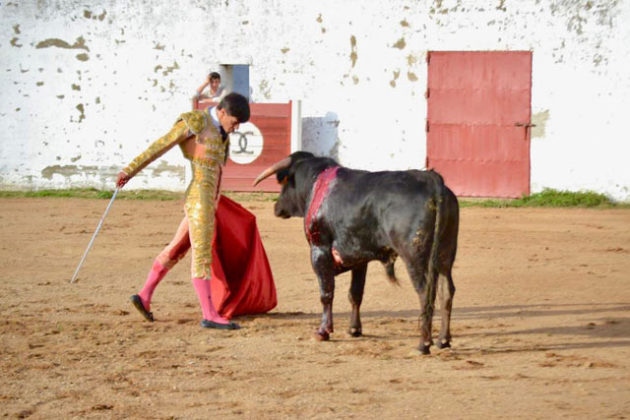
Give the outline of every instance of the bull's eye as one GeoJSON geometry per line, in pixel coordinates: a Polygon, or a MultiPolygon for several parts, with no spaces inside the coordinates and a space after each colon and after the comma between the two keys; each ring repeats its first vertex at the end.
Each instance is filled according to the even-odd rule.
{"type": "Polygon", "coordinates": [[[287,183],[287,179],[289,174],[287,169],[280,169],[276,174],[277,182],[280,184],[284,185],[287,183]]]}

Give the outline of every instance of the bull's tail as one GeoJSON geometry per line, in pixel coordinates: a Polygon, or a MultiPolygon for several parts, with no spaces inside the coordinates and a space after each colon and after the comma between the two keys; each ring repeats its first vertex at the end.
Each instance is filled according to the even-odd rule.
{"type": "Polygon", "coordinates": [[[387,262],[383,264],[386,272],[387,278],[390,283],[395,285],[400,286],[400,284],[396,276],[394,266],[395,260],[392,259],[387,262]]]}
{"type": "Polygon", "coordinates": [[[429,320],[433,314],[437,281],[439,274],[439,261],[440,235],[443,213],[443,198],[445,194],[445,188],[443,179],[438,173],[431,171],[434,181],[435,190],[433,199],[435,206],[435,219],[433,237],[426,275],[426,280],[427,294],[428,298],[426,308],[426,314],[429,320]]]}

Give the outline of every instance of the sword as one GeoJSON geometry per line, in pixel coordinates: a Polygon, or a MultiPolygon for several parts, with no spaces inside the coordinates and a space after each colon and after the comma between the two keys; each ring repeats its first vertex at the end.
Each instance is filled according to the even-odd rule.
{"type": "Polygon", "coordinates": [[[95,239],[101,228],[104,220],[110,209],[115,199],[118,192],[119,192],[119,188],[117,187],[114,192],[108,205],[100,220],[94,233],[84,253],[82,258],[75,271],[70,283],[74,283],[77,277],[78,273],[86,258],[88,253],[90,250],[95,240],[95,239]]]}

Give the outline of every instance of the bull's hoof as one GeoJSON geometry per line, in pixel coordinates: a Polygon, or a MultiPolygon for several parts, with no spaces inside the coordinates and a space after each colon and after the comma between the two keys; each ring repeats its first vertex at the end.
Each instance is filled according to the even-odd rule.
{"type": "Polygon", "coordinates": [[[450,342],[448,341],[443,341],[439,340],[436,345],[439,349],[450,348],[451,346],[450,342]]]}
{"type": "Polygon", "coordinates": [[[314,334],[314,338],[318,341],[327,341],[330,339],[330,335],[327,331],[323,331],[319,330],[314,334]]]}
{"type": "Polygon", "coordinates": [[[430,345],[420,345],[418,348],[419,352],[423,355],[429,355],[430,353],[430,345]]]}
{"type": "Polygon", "coordinates": [[[349,335],[353,337],[361,337],[362,335],[362,329],[360,328],[351,327],[348,331],[349,335]]]}

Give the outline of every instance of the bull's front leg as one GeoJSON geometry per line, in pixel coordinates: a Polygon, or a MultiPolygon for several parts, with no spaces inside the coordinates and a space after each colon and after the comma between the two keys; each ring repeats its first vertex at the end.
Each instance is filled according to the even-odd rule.
{"type": "Polygon", "coordinates": [[[352,307],[352,312],[350,326],[348,332],[352,337],[360,337],[362,334],[362,327],[360,317],[360,308],[364,292],[365,283],[367,268],[367,264],[363,264],[352,269],[352,274],[351,285],[348,296],[352,307]]]}
{"type": "Polygon", "coordinates": [[[322,305],[322,318],[321,323],[314,337],[319,341],[327,341],[330,337],[330,333],[334,332],[333,323],[333,318],[332,307],[334,296],[335,281],[333,260],[331,254],[322,248],[313,246],[311,249],[311,259],[313,268],[318,280],[320,291],[320,297],[322,305]]]}

